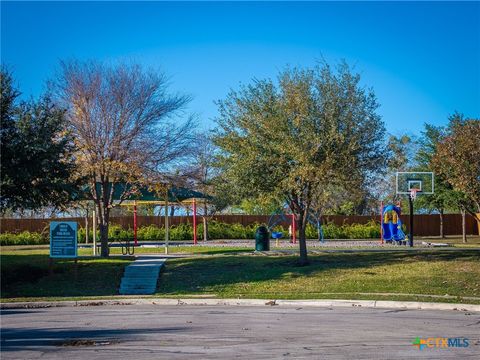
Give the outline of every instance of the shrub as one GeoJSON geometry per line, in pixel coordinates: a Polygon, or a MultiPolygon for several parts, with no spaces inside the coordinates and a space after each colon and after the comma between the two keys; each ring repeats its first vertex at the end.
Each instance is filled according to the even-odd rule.
{"type": "Polygon", "coordinates": [[[43,235],[40,233],[26,231],[17,234],[11,233],[4,233],[0,234],[0,246],[15,245],[33,245],[48,244],[49,240],[48,235],[43,235]]]}
{"type": "MultiPolygon", "coordinates": [[[[325,239],[365,239],[380,238],[380,233],[379,226],[374,220],[366,224],[338,225],[328,223],[322,226],[325,239]]],[[[260,224],[256,223],[245,226],[237,223],[233,224],[224,223],[213,220],[208,223],[209,239],[254,239],[256,230],[260,224]]],[[[19,234],[4,233],[0,235],[0,245],[24,245],[49,244],[48,233],[38,233],[25,231],[19,234]]],[[[163,241],[165,238],[165,228],[153,225],[138,227],[137,234],[138,241],[163,241]]],[[[170,240],[191,240],[193,237],[193,228],[192,224],[188,223],[170,227],[170,240]]],[[[133,229],[123,229],[120,225],[112,224],[109,228],[109,238],[111,241],[128,239],[133,240],[134,236],[133,229]]],[[[307,224],[306,235],[309,239],[317,239],[317,227],[311,224],[307,224]]],[[[79,243],[85,243],[85,229],[81,227],[78,231],[78,239],[79,243]]],[[[283,238],[288,238],[288,229],[278,225],[271,230],[283,232],[283,238]]],[[[202,239],[203,229],[202,222],[197,228],[198,239],[202,239]]],[[[89,242],[93,242],[93,235],[91,229],[89,232],[89,242]]],[[[100,239],[99,231],[97,231],[97,239],[100,239]]]]}
{"type": "MultiPolygon", "coordinates": [[[[365,224],[337,225],[330,223],[324,224],[322,227],[325,239],[365,239],[380,238],[380,232],[379,225],[375,221],[371,221],[365,224]]],[[[306,234],[307,238],[312,238],[316,239],[318,237],[317,232],[317,228],[311,224],[307,224],[306,234]]]]}
{"type": "Polygon", "coordinates": [[[172,226],[170,229],[170,239],[173,240],[189,240],[193,239],[193,226],[190,224],[180,224],[176,226],[172,226]]]}
{"type": "MultiPolygon", "coordinates": [[[[163,240],[165,237],[165,229],[163,228],[158,228],[157,226],[153,225],[148,225],[150,226],[146,226],[140,227],[137,231],[137,236],[138,240],[146,241],[147,240],[163,240]]],[[[133,238],[133,229],[132,231],[132,240],[133,238]]]]}

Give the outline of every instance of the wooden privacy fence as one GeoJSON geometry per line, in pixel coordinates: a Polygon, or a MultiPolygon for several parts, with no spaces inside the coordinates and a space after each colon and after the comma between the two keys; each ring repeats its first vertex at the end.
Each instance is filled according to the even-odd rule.
{"type": "MultiPolygon", "coordinates": [[[[85,218],[77,217],[72,218],[50,219],[16,219],[4,218],[0,219],[0,233],[9,232],[16,233],[24,231],[36,232],[49,231],[49,222],[54,220],[61,221],[76,221],[81,229],[85,224],[85,218]]],[[[284,218],[277,216],[272,217],[268,215],[218,215],[209,218],[209,221],[215,220],[220,222],[229,223],[237,223],[245,226],[258,223],[268,224],[269,220],[275,223],[278,219],[278,224],[287,227],[291,224],[291,215],[284,218]]],[[[414,226],[415,234],[419,236],[440,236],[440,219],[439,215],[415,215],[414,220],[414,226]]],[[[335,215],[323,217],[324,223],[333,223],[337,225],[350,224],[364,224],[372,221],[379,222],[379,215],[375,216],[347,216],[335,215]]],[[[444,217],[444,235],[461,235],[462,231],[461,218],[461,214],[446,214],[444,217]]],[[[159,227],[164,226],[164,217],[154,216],[138,216],[138,227],[152,225],[159,227]]],[[[125,228],[133,228],[133,216],[123,216],[121,217],[111,217],[111,223],[119,225],[125,228]]],[[[472,217],[467,215],[466,220],[466,231],[468,235],[478,235],[479,233],[476,221],[472,217]]],[[[192,223],[192,216],[174,216],[169,218],[169,222],[171,226],[188,223],[192,223]]],[[[402,215],[401,218],[404,224],[409,224],[409,215],[402,215]]],[[[89,227],[92,223],[91,217],[89,220],[89,227]]],[[[201,223],[199,216],[198,223],[201,223]]]]}

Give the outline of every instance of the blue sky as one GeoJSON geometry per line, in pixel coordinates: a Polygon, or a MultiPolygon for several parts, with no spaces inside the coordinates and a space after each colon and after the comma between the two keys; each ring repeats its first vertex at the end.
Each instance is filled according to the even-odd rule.
{"type": "Polygon", "coordinates": [[[471,117],[480,117],[480,2],[455,3],[445,2],[398,3],[394,2],[254,3],[238,3],[90,2],[1,2],[1,61],[13,70],[24,97],[37,96],[44,90],[44,81],[53,75],[60,59],[76,58],[83,59],[97,58],[105,61],[133,60],[165,71],[170,77],[172,91],[186,92],[194,97],[187,110],[197,113],[204,129],[212,127],[217,111],[213,101],[224,98],[230,88],[238,88],[240,83],[248,83],[254,78],[274,77],[286,64],[310,66],[322,57],[332,63],[344,58],[362,74],[364,84],[373,87],[382,106],[379,110],[389,131],[394,134],[405,132],[420,133],[424,122],[444,125],[450,113],[457,110],[471,117]]]}

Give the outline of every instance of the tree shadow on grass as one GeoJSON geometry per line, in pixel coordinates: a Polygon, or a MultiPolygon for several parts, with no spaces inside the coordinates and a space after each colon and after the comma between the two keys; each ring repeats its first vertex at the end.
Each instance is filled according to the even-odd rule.
{"type": "MultiPolygon", "coordinates": [[[[219,249],[214,249],[206,251],[201,251],[189,253],[192,254],[196,254],[213,255],[232,254],[252,253],[251,252],[253,251],[250,249],[227,249],[217,248],[219,249]]],[[[173,251],[175,250],[174,248],[173,251]]]]}
{"type": "Polygon", "coordinates": [[[456,252],[427,251],[419,253],[415,252],[355,253],[333,253],[309,256],[309,266],[300,266],[298,262],[298,256],[251,256],[242,255],[223,257],[178,259],[167,262],[164,272],[161,276],[160,284],[157,295],[176,295],[202,293],[221,293],[224,289],[236,291],[241,288],[256,283],[297,278],[321,275],[321,272],[332,270],[357,270],[364,275],[376,275],[368,269],[378,266],[400,264],[414,264],[419,261],[445,261],[468,260],[480,261],[480,252],[466,251],[456,252]]]}
{"type": "MultiPolygon", "coordinates": [[[[157,295],[170,295],[218,293],[229,287],[241,284],[249,285],[258,282],[264,282],[312,276],[318,276],[322,272],[345,269],[363,269],[363,275],[369,275],[369,268],[382,265],[414,263],[418,261],[442,261],[469,260],[480,261],[480,251],[441,251],[366,253],[332,253],[310,256],[310,264],[306,266],[298,266],[298,256],[253,256],[232,250],[229,256],[219,256],[175,259],[171,259],[167,262],[165,271],[161,275],[157,295]]],[[[79,260],[76,278],[73,260],[56,260],[54,267],[54,275],[49,275],[48,267],[49,255],[1,255],[2,282],[2,299],[17,298],[54,297],[113,296],[118,295],[118,290],[125,267],[129,264],[129,260],[114,259],[79,260]]]]}
{"type": "Polygon", "coordinates": [[[129,264],[128,260],[111,259],[79,260],[76,267],[73,260],[58,259],[53,262],[53,274],[49,274],[49,255],[1,255],[1,261],[2,291],[1,295],[2,299],[21,297],[66,297],[89,296],[102,296],[117,295],[118,289],[125,266],[129,264]]]}

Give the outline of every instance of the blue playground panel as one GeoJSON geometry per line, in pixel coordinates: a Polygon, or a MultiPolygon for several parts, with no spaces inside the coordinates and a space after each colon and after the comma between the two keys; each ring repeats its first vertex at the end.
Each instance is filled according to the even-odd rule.
{"type": "Polygon", "coordinates": [[[282,238],[283,234],[282,232],[271,232],[273,233],[271,235],[273,239],[278,239],[282,238]]]}
{"type": "Polygon", "coordinates": [[[402,229],[402,223],[400,217],[400,208],[397,207],[391,204],[389,204],[383,207],[382,214],[382,232],[383,238],[387,243],[394,241],[399,242],[403,242],[406,237],[402,229]]]}

